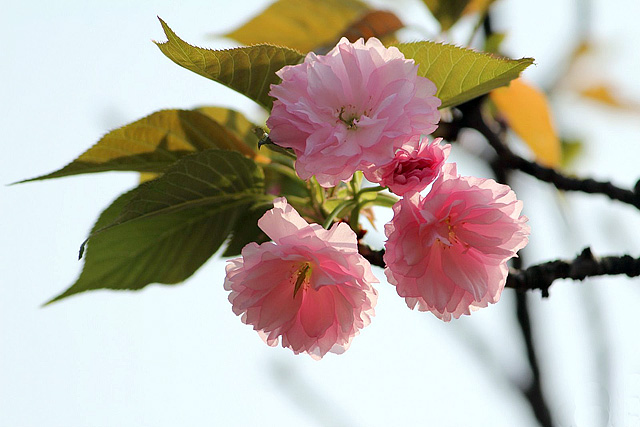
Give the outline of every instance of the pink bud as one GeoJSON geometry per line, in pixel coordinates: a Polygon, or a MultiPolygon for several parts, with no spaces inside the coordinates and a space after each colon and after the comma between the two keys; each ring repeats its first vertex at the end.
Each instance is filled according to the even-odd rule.
{"type": "Polygon", "coordinates": [[[401,196],[411,191],[421,191],[437,178],[451,150],[451,145],[440,146],[441,138],[436,139],[430,144],[426,137],[415,135],[408,140],[403,146],[396,151],[395,156],[390,162],[379,167],[373,166],[364,171],[367,179],[372,182],[376,182],[383,186],[388,187],[394,193],[401,196]]]}

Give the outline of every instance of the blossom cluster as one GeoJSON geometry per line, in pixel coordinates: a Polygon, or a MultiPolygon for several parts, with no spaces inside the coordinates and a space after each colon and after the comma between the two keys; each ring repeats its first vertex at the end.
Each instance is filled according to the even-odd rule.
{"type": "MultiPolygon", "coordinates": [[[[393,207],[394,217],[385,227],[385,276],[409,307],[431,312],[445,322],[498,301],[506,281],[508,260],[527,244],[529,231],[526,217],[521,216],[522,204],[511,189],[490,179],[460,176],[454,163],[445,163],[452,147],[428,136],[437,128],[440,117],[436,86],[429,80],[418,75],[418,66],[394,47],[385,47],[377,38],[353,42],[343,39],[326,55],[308,54],[302,64],[285,67],[276,73],[282,80],[280,84],[272,85],[270,94],[275,100],[267,125],[270,129],[270,139],[279,146],[292,149],[296,156],[295,170],[301,179],[309,179],[313,176],[322,187],[332,187],[351,180],[356,171],[362,171],[367,180],[387,188],[401,198],[393,207]],[[421,193],[432,185],[426,196],[421,193]]],[[[345,223],[336,223],[328,230],[317,224],[310,224],[283,198],[277,198],[272,209],[259,220],[258,225],[273,241],[261,244],[250,243],[242,251],[242,257],[228,261],[225,285],[235,313],[256,330],[270,346],[281,344],[297,353],[307,353],[318,360],[328,352],[342,353],[374,314],[377,293],[372,284],[378,282],[368,261],[359,254],[357,234],[345,223]]]]}

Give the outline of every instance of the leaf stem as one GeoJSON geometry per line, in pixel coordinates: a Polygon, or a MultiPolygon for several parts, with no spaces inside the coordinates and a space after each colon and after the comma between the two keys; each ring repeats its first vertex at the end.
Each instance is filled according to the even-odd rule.
{"type": "Polygon", "coordinates": [[[356,195],[356,199],[357,198],[363,193],[368,192],[377,192],[385,190],[388,187],[378,186],[373,186],[375,187],[371,187],[361,188],[356,195]]]}
{"type": "Polygon", "coordinates": [[[352,230],[358,235],[359,233],[358,227],[360,210],[361,210],[362,206],[359,202],[356,202],[356,203],[350,215],[349,222],[349,224],[352,230]]]}
{"type": "Polygon", "coordinates": [[[323,223],[323,228],[328,229],[331,225],[339,213],[345,208],[352,204],[356,203],[354,199],[349,199],[343,201],[335,207],[327,217],[323,223]]]}

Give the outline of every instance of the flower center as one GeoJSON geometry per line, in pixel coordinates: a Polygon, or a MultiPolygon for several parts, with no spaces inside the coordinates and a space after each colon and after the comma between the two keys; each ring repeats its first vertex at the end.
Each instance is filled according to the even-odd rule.
{"type": "Polygon", "coordinates": [[[295,298],[300,289],[306,290],[310,285],[310,278],[312,270],[311,264],[308,262],[304,262],[299,268],[295,274],[297,276],[294,288],[293,297],[295,298]]]}
{"type": "Polygon", "coordinates": [[[339,110],[336,110],[337,114],[337,122],[343,122],[346,126],[348,130],[357,129],[357,126],[363,115],[366,117],[368,112],[360,113],[353,104],[349,104],[341,107],[339,110]]]}
{"type": "Polygon", "coordinates": [[[414,173],[419,173],[423,171],[431,169],[434,163],[429,159],[411,157],[407,159],[401,159],[398,163],[395,170],[395,174],[400,175],[408,175],[414,173]]]}
{"type": "Polygon", "coordinates": [[[440,244],[445,248],[450,247],[459,242],[459,241],[455,233],[455,226],[451,224],[451,218],[447,217],[445,220],[440,223],[441,225],[440,229],[438,233],[441,236],[436,238],[436,242],[440,244]]]}
{"type": "Polygon", "coordinates": [[[446,221],[448,229],[448,238],[450,243],[452,244],[456,242],[458,240],[455,234],[453,225],[451,225],[450,217],[447,217],[446,221]]]}

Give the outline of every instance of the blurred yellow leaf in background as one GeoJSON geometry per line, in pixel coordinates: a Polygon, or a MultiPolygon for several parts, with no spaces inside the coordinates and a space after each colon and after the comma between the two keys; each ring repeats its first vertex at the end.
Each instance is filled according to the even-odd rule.
{"type": "Polygon", "coordinates": [[[483,12],[484,13],[495,0],[471,0],[467,5],[463,11],[463,15],[479,12],[483,12]]]}
{"type": "Polygon", "coordinates": [[[589,86],[579,91],[580,95],[589,99],[608,106],[628,111],[629,112],[633,112],[640,113],[640,104],[632,102],[619,96],[612,87],[604,83],[589,86]]]}
{"type": "Polygon", "coordinates": [[[357,0],[279,0],[272,4],[265,10],[237,29],[225,35],[246,45],[268,43],[296,49],[304,53],[311,51],[320,46],[335,44],[344,30],[367,13],[370,9],[366,4],[357,0]]]}
{"type": "Polygon", "coordinates": [[[550,108],[545,94],[519,78],[511,82],[510,86],[496,89],[490,93],[490,97],[511,128],[530,148],[536,156],[539,162],[548,167],[556,167],[560,166],[562,154],[560,141],[554,127],[550,108]]]}
{"type": "Polygon", "coordinates": [[[376,37],[384,42],[396,31],[404,27],[403,23],[396,15],[388,11],[374,10],[367,13],[343,31],[342,36],[346,37],[352,43],[361,38],[368,39],[372,37],[376,37]]]}

